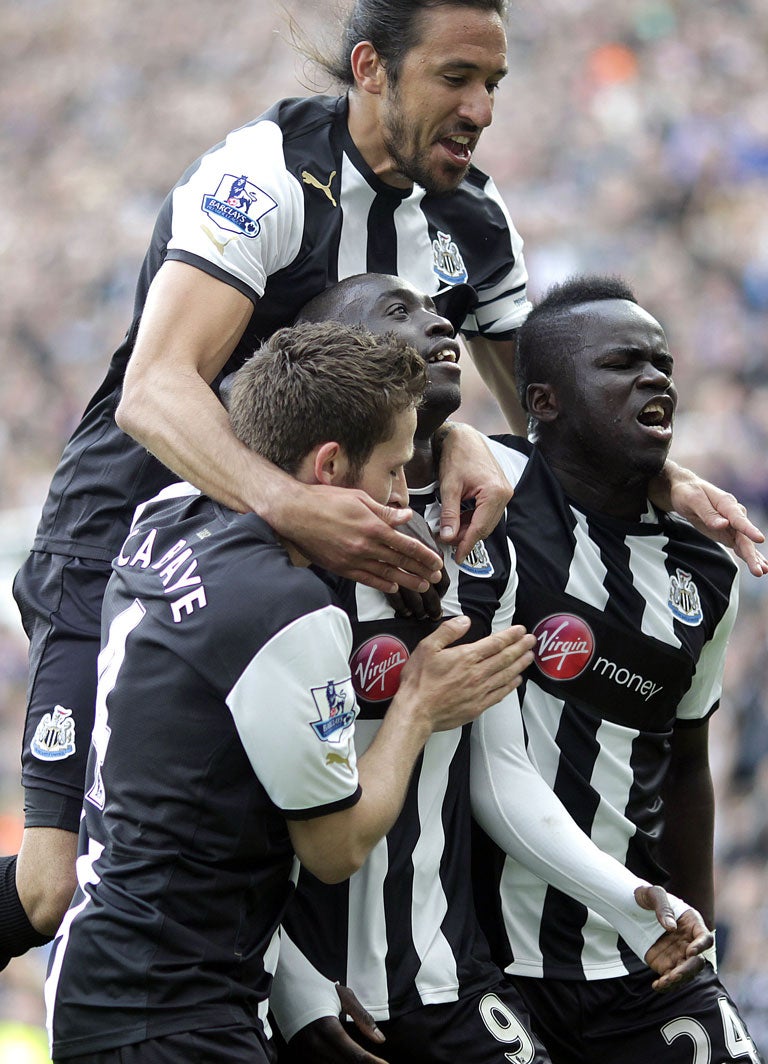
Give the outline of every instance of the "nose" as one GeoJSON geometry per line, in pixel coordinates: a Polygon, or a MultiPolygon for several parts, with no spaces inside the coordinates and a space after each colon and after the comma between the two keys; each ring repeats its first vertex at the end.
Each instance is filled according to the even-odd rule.
{"type": "Polygon", "coordinates": [[[429,312],[425,327],[425,334],[429,337],[444,336],[449,338],[453,338],[455,334],[454,327],[448,319],[434,312],[429,312]]]}
{"type": "Polygon", "coordinates": [[[491,125],[493,113],[493,98],[484,84],[467,86],[467,91],[462,100],[458,110],[458,116],[479,129],[483,129],[491,125]]]}
{"type": "Polygon", "coordinates": [[[643,371],[641,377],[641,383],[646,387],[653,388],[657,390],[667,390],[671,388],[672,384],[671,376],[664,370],[654,364],[653,362],[648,361],[643,364],[643,371]]]}
{"type": "Polygon", "coordinates": [[[407,507],[409,504],[409,492],[404,469],[401,467],[398,472],[397,476],[393,480],[388,505],[391,507],[407,507]]]}

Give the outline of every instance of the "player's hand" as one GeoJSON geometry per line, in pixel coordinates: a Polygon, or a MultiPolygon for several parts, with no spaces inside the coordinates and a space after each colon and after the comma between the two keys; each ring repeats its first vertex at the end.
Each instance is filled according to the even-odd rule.
{"type": "MultiPolygon", "coordinates": [[[[444,568],[440,582],[432,585],[422,594],[405,587],[398,588],[396,594],[386,596],[398,616],[423,620],[427,619],[439,620],[442,615],[442,605],[441,600],[448,588],[450,579],[444,568]]],[[[399,526],[399,531],[416,539],[437,552],[442,556],[442,551],[425,519],[415,512],[411,520],[399,526]]]]}
{"type": "MultiPolygon", "coordinates": [[[[386,1064],[382,1059],[368,1052],[349,1036],[338,1017],[323,1017],[311,1023],[296,1034],[290,1043],[292,1059],[305,1062],[316,1061],[320,1064],[386,1064]]],[[[385,1038],[371,1015],[361,1004],[352,990],[337,982],[336,988],[343,1013],[351,1018],[360,1032],[372,1042],[383,1043],[385,1038]]]]}
{"type": "Polygon", "coordinates": [[[498,702],[520,684],[522,672],[532,663],[535,640],[522,626],[516,625],[471,643],[450,645],[466,634],[470,624],[469,617],[460,616],[447,619],[433,632],[420,641],[401,673],[399,689],[394,702],[407,702],[415,722],[432,732],[452,729],[474,720],[486,709],[498,702]]]}
{"type": "Polygon", "coordinates": [[[354,489],[301,484],[296,480],[297,490],[285,494],[280,511],[272,520],[273,526],[315,563],[340,575],[372,587],[387,594],[395,593],[400,585],[422,593],[442,579],[443,557],[422,542],[397,530],[398,526],[410,520],[414,513],[408,508],[395,508],[379,504],[364,492],[354,489]]]}
{"type": "Polygon", "coordinates": [[[325,1016],[312,1022],[298,1032],[289,1042],[290,1059],[297,1062],[319,1064],[387,1064],[383,1059],[369,1052],[355,1042],[345,1031],[344,1026],[338,1018],[325,1016]]]}
{"type": "Polygon", "coordinates": [[[758,577],[768,574],[768,560],[756,547],[765,541],[764,533],[749,520],[746,509],[733,495],[702,479],[693,472],[668,461],[661,475],[652,482],[651,499],[664,509],[672,509],[688,520],[700,531],[714,540],[732,549],[746,564],[752,574],[758,577]]]}
{"type": "Polygon", "coordinates": [[[714,937],[706,926],[700,914],[693,908],[686,909],[676,921],[666,891],[658,886],[646,886],[635,889],[635,899],[641,908],[655,912],[660,924],[666,930],[645,954],[645,962],[660,977],[651,984],[656,992],[668,991],[690,981],[704,966],[705,960],[702,954],[713,945],[714,937]]]}
{"type": "Polygon", "coordinates": [[[440,539],[454,545],[456,564],[461,564],[478,541],[488,535],[498,523],[513,493],[511,487],[480,433],[465,424],[451,423],[449,429],[441,434],[440,477],[441,502],[440,539]],[[472,499],[475,503],[474,510],[461,511],[461,502],[472,499]]]}

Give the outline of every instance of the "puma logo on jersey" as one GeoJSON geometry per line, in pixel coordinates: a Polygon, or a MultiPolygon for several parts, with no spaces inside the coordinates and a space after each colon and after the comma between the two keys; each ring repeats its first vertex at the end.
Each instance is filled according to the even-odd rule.
{"type": "Polygon", "coordinates": [[[330,174],[327,184],[324,184],[317,178],[308,171],[304,170],[301,175],[304,183],[321,191],[325,194],[333,206],[337,207],[337,202],[330,190],[330,186],[336,174],[336,170],[333,170],[330,174]]]}
{"type": "Polygon", "coordinates": [[[351,772],[353,771],[348,758],[334,752],[330,752],[326,754],[325,763],[329,766],[337,764],[347,768],[351,772]]]}
{"type": "Polygon", "coordinates": [[[223,241],[219,241],[206,225],[202,225],[202,230],[215,247],[220,255],[223,255],[225,247],[235,238],[231,237],[223,241]]]}

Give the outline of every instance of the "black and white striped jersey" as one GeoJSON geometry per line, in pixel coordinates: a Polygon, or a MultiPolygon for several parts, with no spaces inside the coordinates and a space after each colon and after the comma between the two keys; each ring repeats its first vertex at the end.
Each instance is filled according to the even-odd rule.
{"type": "MultiPolygon", "coordinates": [[[[389,1019],[427,1004],[451,1001],[497,983],[500,972],[489,960],[487,944],[478,928],[473,905],[470,871],[469,726],[431,735],[417,763],[402,811],[392,830],[373,850],[362,868],[345,883],[326,887],[303,869],[283,925],[317,972],[351,986],[365,1007],[378,1020],[389,1019]]],[[[345,602],[352,622],[354,648],[351,659],[351,673],[360,709],[354,737],[359,756],[373,739],[397,687],[400,672],[415,644],[436,626],[432,622],[398,619],[384,595],[358,584],[345,602]]],[[[510,625],[509,556],[502,524],[458,568],[450,555],[445,556],[451,584],[443,600],[444,616],[466,613],[473,621],[469,638],[477,638],[510,625]]],[[[277,1016],[286,1038],[325,1010],[315,1011],[309,981],[300,977],[298,985],[284,992],[287,1003],[277,1016]]],[[[440,512],[432,488],[411,494],[411,505],[436,528],[440,512]]]]}
{"type": "MultiPolygon", "coordinates": [[[[664,821],[660,791],[668,760],[668,743],[673,727],[695,726],[713,712],[719,701],[725,652],[737,605],[737,568],[725,551],[679,519],[650,508],[640,521],[631,523],[588,511],[568,500],[540,453],[529,442],[508,436],[491,445],[516,491],[508,510],[507,530],[515,555],[517,586],[514,618],[537,636],[536,659],[519,691],[529,756],[578,824],[598,846],[647,882],[667,882],[653,849],[664,821]]],[[[641,967],[614,929],[596,913],[552,887],[485,841],[476,858],[484,873],[477,882],[483,901],[479,906],[496,956],[515,975],[601,980],[641,967]]],[[[504,783],[504,764],[499,763],[496,777],[504,783]]]]}
{"type": "Polygon", "coordinates": [[[114,413],[149,285],[165,259],[186,262],[237,288],[253,302],[253,314],[224,372],[232,372],[277,328],[291,323],[307,300],[337,280],[365,271],[398,274],[439,302],[452,285],[468,281],[478,293],[478,304],[464,324],[464,332],[502,340],[510,337],[529,312],[521,241],[492,180],[473,166],[455,194],[433,197],[417,186],[410,191],[387,186],[370,170],[348,134],[346,96],[282,100],[250,124],[235,131],[190,166],[162,205],[138,282],[133,323],[66,448],[54,478],[35,541],[35,548],[110,562],[124,538],[132,509],[174,479],[172,474],[114,424],[114,413]]]}
{"type": "Polygon", "coordinates": [[[266,1008],[277,944],[276,929],[289,894],[293,852],[285,820],[319,816],[351,805],[360,797],[353,738],[357,707],[349,671],[351,625],[329,589],[311,570],[293,566],[270,528],[254,514],[237,515],[181,484],[147,506],[115,560],[105,599],[95,726],[87,770],[76,896],[55,941],[46,989],[54,1053],[57,1060],[175,1032],[226,1023],[256,1024],[266,1008]]]}

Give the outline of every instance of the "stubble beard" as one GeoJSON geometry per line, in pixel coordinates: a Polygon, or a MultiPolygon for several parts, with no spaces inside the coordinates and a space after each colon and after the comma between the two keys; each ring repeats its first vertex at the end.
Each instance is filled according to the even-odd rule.
{"type": "Polygon", "coordinates": [[[406,155],[402,146],[412,144],[416,141],[412,125],[404,118],[400,109],[391,105],[389,111],[383,121],[382,139],[387,152],[394,162],[399,173],[412,182],[425,189],[432,196],[446,196],[454,193],[465,176],[466,171],[452,178],[446,176],[443,180],[435,176],[434,167],[429,164],[428,151],[415,149],[406,155]]]}

